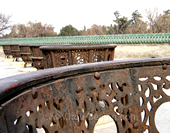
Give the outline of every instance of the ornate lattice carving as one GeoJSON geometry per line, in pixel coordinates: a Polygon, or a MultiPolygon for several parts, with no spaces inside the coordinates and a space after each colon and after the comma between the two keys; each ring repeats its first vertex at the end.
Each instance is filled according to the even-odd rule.
{"type": "Polygon", "coordinates": [[[13,55],[14,61],[16,58],[16,60],[21,57],[20,53],[20,49],[19,45],[10,45],[11,51],[12,57],[13,55]]]}
{"type": "Polygon", "coordinates": [[[34,57],[36,58],[32,58],[33,64],[34,67],[38,69],[44,69],[44,63],[43,58],[38,58],[34,57]]]}
{"type": "Polygon", "coordinates": [[[7,111],[4,115],[9,117],[5,120],[7,120],[7,124],[11,126],[10,127],[9,132],[36,132],[40,129],[42,129],[46,132],[67,132],[71,126],[70,121],[65,119],[65,115],[70,113],[69,112],[68,95],[65,94],[68,94],[63,91],[65,91],[63,84],[60,82],[56,82],[56,83],[41,87],[37,88],[32,88],[32,92],[30,91],[29,91],[21,96],[12,101],[11,103],[6,106],[7,111]],[[61,96],[55,96],[59,94],[61,96]],[[11,113],[11,107],[13,108],[11,113]]]}
{"type": "Polygon", "coordinates": [[[22,46],[21,44],[20,48],[20,52],[23,53],[31,53],[31,50],[29,46],[23,46],[25,45],[22,46]]]}
{"type": "MultiPolygon", "coordinates": [[[[114,50],[116,46],[115,44],[101,45],[94,45],[96,44],[90,45],[82,45],[78,44],[80,45],[66,45],[60,46],[62,45],[48,46],[42,46],[39,48],[43,51],[44,56],[46,56],[44,53],[49,52],[51,53],[53,65],[52,67],[64,66],[68,65],[83,64],[87,63],[105,61],[110,59],[108,57],[109,51],[112,51],[110,60],[113,60],[114,56],[114,50]]],[[[46,60],[46,59],[47,58],[43,59],[46,60]]]]}
{"type": "Polygon", "coordinates": [[[93,132],[95,125],[100,117],[104,115],[109,115],[115,121],[118,132],[143,132],[147,130],[154,133],[158,132],[155,125],[154,119],[156,111],[161,104],[170,100],[170,96],[166,92],[170,87],[170,67],[165,66],[139,67],[127,69],[111,70],[104,71],[79,75],[58,80],[51,82],[44,83],[44,85],[37,86],[27,90],[9,101],[3,104],[0,110],[0,122],[5,125],[0,125],[0,131],[8,130],[10,132],[36,132],[40,129],[43,129],[46,133],[51,132],[93,132]]]}
{"type": "Polygon", "coordinates": [[[56,67],[67,66],[69,65],[68,60],[68,52],[66,51],[61,51],[63,50],[59,51],[55,51],[55,61],[56,59],[55,64],[56,67]]]}
{"type": "Polygon", "coordinates": [[[149,67],[140,68],[136,69],[133,69],[136,81],[136,91],[137,91],[135,95],[136,102],[140,104],[137,105],[137,109],[139,113],[138,116],[140,122],[141,120],[141,124],[138,126],[142,127],[141,130],[144,131],[155,132],[153,133],[158,132],[156,127],[155,124],[154,117],[155,119],[155,113],[158,108],[161,104],[165,102],[170,101],[170,97],[167,95],[165,90],[169,90],[170,88],[170,79],[168,78],[170,75],[170,70],[169,68],[165,69],[160,66],[161,67],[153,67],[152,69],[149,67]]]}
{"type": "Polygon", "coordinates": [[[88,63],[88,50],[73,50],[72,52],[73,64],[79,64],[88,63]]]}
{"type": "Polygon", "coordinates": [[[92,52],[92,62],[97,62],[104,61],[104,50],[102,49],[94,49],[92,52]]]}
{"type": "Polygon", "coordinates": [[[52,68],[52,60],[51,53],[49,52],[44,52],[46,60],[47,68],[52,68]]]}
{"type": "Polygon", "coordinates": [[[3,45],[3,50],[6,58],[10,58],[9,57],[11,54],[11,50],[10,45],[3,45]]]}
{"type": "Polygon", "coordinates": [[[32,52],[32,56],[34,57],[31,57],[33,62],[33,66],[37,68],[38,69],[43,69],[44,67],[43,53],[42,52],[39,48],[39,46],[30,46],[32,52]]]}
{"type": "Polygon", "coordinates": [[[129,75],[127,71],[123,71],[118,73],[114,72],[110,73],[101,73],[101,79],[97,80],[94,76],[94,74],[87,75],[79,77],[67,79],[64,83],[63,80],[57,81],[40,87],[32,88],[32,91],[28,91],[16,98],[5,106],[4,108],[6,111],[5,116],[8,116],[6,120],[8,125],[10,125],[9,132],[35,132],[39,129],[43,129],[46,132],[93,132],[95,124],[99,118],[104,115],[110,115],[118,126],[119,131],[124,132],[132,129],[127,129],[128,126],[132,127],[132,124],[128,118],[127,120],[127,115],[130,115],[134,103],[130,101],[132,100],[127,100],[132,94],[130,82],[129,75]],[[108,76],[110,78],[103,78],[108,76]],[[11,113],[11,107],[13,108],[11,113]],[[122,75],[124,78],[122,79],[122,75]]]}
{"type": "Polygon", "coordinates": [[[22,59],[25,63],[24,67],[26,67],[27,64],[30,63],[32,64],[32,58],[31,60],[32,55],[31,54],[31,50],[29,46],[30,45],[19,45],[20,49],[20,54],[22,59]]]}
{"type": "Polygon", "coordinates": [[[33,56],[36,57],[43,57],[42,51],[40,50],[38,46],[31,46],[33,56]]]}
{"type": "Polygon", "coordinates": [[[19,45],[11,45],[11,50],[20,50],[19,45]]]}
{"type": "Polygon", "coordinates": [[[126,128],[131,125],[132,127],[132,123],[130,123],[131,119],[127,117],[131,114],[132,114],[131,109],[134,103],[130,101],[129,98],[132,94],[131,87],[129,80],[128,72],[127,71],[123,71],[118,74],[113,72],[108,75],[107,76],[108,73],[103,74],[102,72],[101,75],[101,79],[98,80],[93,78],[92,76],[86,76],[86,81],[84,78],[80,77],[79,78],[75,80],[75,97],[73,109],[74,116],[78,117],[77,121],[75,121],[77,125],[79,128],[75,127],[74,129],[77,133],[82,131],[87,132],[93,132],[94,127],[100,117],[104,115],[110,115],[113,119],[118,127],[117,127],[120,132],[125,132],[128,130],[134,130],[126,128]],[[124,78],[122,80],[121,78],[124,74],[124,78]],[[103,77],[107,77],[108,78],[103,78],[103,77]]]}
{"type": "Polygon", "coordinates": [[[31,56],[30,55],[22,54],[21,56],[23,61],[26,62],[32,62],[31,56]]]}

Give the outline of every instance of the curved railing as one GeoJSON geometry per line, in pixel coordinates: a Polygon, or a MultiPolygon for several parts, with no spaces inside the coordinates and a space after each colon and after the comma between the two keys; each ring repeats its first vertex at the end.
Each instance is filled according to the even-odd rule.
{"type": "Polygon", "coordinates": [[[121,44],[129,44],[148,43],[169,43],[170,41],[170,33],[155,33],[153,34],[127,34],[109,35],[101,35],[83,36],[72,36],[54,37],[47,37],[29,38],[22,38],[4,39],[0,39],[0,45],[4,45],[19,44],[41,44],[80,44],[108,44],[112,43],[121,44]]]}
{"type": "Polygon", "coordinates": [[[40,127],[46,132],[71,132],[92,132],[99,118],[104,115],[110,115],[116,124],[117,130],[122,133],[129,132],[143,132],[145,131],[157,133],[158,131],[154,121],[155,113],[160,105],[165,102],[170,101],[170,97],[164,90],[170,89],[170,82],[169,78],[170,74],[170,58],[164,59],[152,59],[140,60],[118,61],[111,61],[78,65],[47,69],[34,72],[6,78],[0,80],[0,132],[6,133],[7,132],[36,132],[40,127]],[[143,111],[145,113],[142,118],[143,111]],[[150,104],[148,109],[148,103],[150,104]]]}

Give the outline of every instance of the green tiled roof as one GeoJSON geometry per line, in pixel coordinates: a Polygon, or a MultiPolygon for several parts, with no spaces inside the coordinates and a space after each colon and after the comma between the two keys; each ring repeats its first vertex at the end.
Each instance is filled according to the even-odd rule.
{"type": "Polygon", "coordinates": [[[54,37],[46,37],[28,38],[20,38],[4,39],[0,39],[0,45],[23,44],[35,44],[39,45],[44,44],[48,45],[53,44],[108,44],[112,43],[119,44],[125,44],[130,43],[128,44],[146,43],[169,43],[170,41],[170,33],[155,33],[153,34],[122,34],[114,35],[100,35],[82,36],[72,36],[54,37]]]}

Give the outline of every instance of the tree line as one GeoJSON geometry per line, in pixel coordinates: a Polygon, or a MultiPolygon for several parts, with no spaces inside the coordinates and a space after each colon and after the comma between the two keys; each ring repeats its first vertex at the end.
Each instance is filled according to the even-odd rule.
{"type": "Polygon", "coordinates": [[[143,18],[141,14],[137,10],[132,13],[132,15],[131,20],[124,16],[121,16],[119,12],[117,11],[114,12],[115,19],[113,21],[114,24],[109,25],[111,26],[99,25],[94,24],[88,29],[87,30],[85,25],[83,30],[78,30],[74,27],[72,25],[68,25],[64,27],[61,29],[59,34],[58,35],[55,31],[54,33],[54,28],[52,25],[44,24],[44,25],[40,22],[37,23],[29,22],[25,25],[26,24],[16,24],[12,26],[10,26],[10,21],[9,21],[11,16],[5,16],[5,15],[1,13],[0,16],[0,33],[1,37],[8,38],[19,38],[38,37],[42,37],[63,36],[75,36],[80,35],[78,36],[85,35],[100,35],[121,34],[131,34],[152,33],[170,33],[170,8],[169,10],[165,10],[162,14],[159,14],[157,9],[155,8],[153,12],[149,10],[147,11],[146,12],[148,21],[143,21],[142,18],[143,18]],[[8,34],[3,34],[4,30],[9,29],[10,27],[10,33],[8,34]]]}

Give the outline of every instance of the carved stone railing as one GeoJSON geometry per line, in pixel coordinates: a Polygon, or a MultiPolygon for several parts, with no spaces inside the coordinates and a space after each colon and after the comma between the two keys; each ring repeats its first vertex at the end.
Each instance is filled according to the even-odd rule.
{"type": "Polygon", "coordinates": [[[11,55],[12,57],[10,45],[3,45],[3,51],[5,55],[6,58],[9,58],[11,55]]]}
{"type": "Polygon", "coordinates": [[[104,115],[110,115],[116,124],[117,131],[121,133],[129,132],[140,133],[146,131],[153,133],[157,133],[158,131],[154,120],[155,116],[155,113],[160,105],[166,102],[170,101],[170,97],[164,91],[170,89],[170,82],[169,78],[170,74],[170,58],[162,59],[158,59],[119,61],[111,61],[68,66],[48,69],[38,71],[6,78],[0,80],[0,132],[4,133],[31,132],[36,132],[40,127],[47,133],[67,132],[72,133],[72,132],[79,133],[93,132],[95,125],[100,117],[104,115]],[[142,111],[145,114],[142,116],[142,111]]]}
{"type": "Polygon", "coordinates": [[[23,61],[25,62],[24,66],[25,68],[28,64],[32,64],[32,58],[31,60],[32,55],[32,51],[31,50],[30,45],[21,44],[19,45],[20,49],[20,54],[23,61]]]}
{"type": "Polygon", "coordinates": [[[10,45],[10,48],[11,54],[13,57],[13,59],[17,61],[20,57],[21,59],[20,49],[19,45],[15,44],[17,45],[10,45]]]}
{"type": "Polygon", "coordinates": [[[46,46],[42,46],[38,49],[42,50],[43,55],[44,59],[44,67],[47,68],[60,67],[64,66],[81,64],[88,63],[96,62],[109,61],[113,61],[114,59],[114,55],[115,49],[117,45],[115,44],[103,44],[97,45],[98,44],[94,45],[62,45],[46,46]]]}
{"type": "MultiPolygon", "coordinates": [[[[11,50],[10,51],[11,53],[14,58],[20,58],[20,56],[25,63],[24,68],[28,64],[32,64],[35,68],[40,69],[48,68],[65,66],[69,65],[87,63],[105,61],[114,60],[114,52],[117,45],[115,44],[88,44],[84,45],[80,44],[71,45],[67,44],[57,45],[59,44],[53,45],[46,45],[48,46],[42,45],[37,45],[31,44],[33,45],[27,44],[22,44],[18,45],[10,45],[11,50]]],[[[9,51],[8,53],[7,48],[8,45],[3,45],[4,49],[4,53],[7,53],[6,57],[7,56],[8,56],[9,51]]]]}
{"type": "Polygon", "coordinates": [[[33,64],[34,67],[38,69],[44,69],[44,63],[43,54],[41,50],[39,49],[40,45],[35,45],[31,44],[33,45],[29,45],[32,53],[32,57],[31,57],[33,64]]]}

